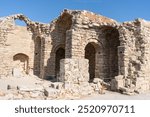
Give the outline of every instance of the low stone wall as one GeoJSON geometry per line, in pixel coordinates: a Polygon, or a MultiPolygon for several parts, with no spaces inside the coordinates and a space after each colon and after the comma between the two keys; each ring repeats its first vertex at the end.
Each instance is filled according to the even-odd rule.
{"type": "Polygon", "coordinates": [[[89,69],[88,60],[86,59],[62,59],[60,62],[60,74],[59,81],[66,83],[77,84],[81,84],[83,82],[88,82],[89,80],[89,76],[88,67],[89,69]]]}
{"type": "Polygon", "coordinates": [[[62,59],[60,62],[60,74],[59,81],[64,83],[64,89],[70,92],[72,93],[70,94],[77,95],[88,95],[92,94],[94,90],[93,89],[90,85],[88,81],[89,81],[89,74],[88,70],[89,66],[88,61],[87,59],[70,59],[66,58],[68,59],[62,59]]]}

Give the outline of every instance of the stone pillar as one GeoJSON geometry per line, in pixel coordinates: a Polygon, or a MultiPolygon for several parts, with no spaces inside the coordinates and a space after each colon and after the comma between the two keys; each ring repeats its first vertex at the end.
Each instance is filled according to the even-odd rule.
{"type": "Polygon", "coordinates": [[[88,64],[88,60],[86,59],[62,59],[60,62],[60,76],[59,81],[64,82],[66,84],[81,84],[89,81],[88,64]]]}
{"type": "Polygon", "coordinates": [[[83,55],[84,51],[83,49],[82,51],[82,49],[84,42],[81,38],[82,34],[79,33],[79,31],[76,31],[79,29],[74,30],[76,29],[70,29],[72,30],[68,30],[66,33],[66,40],[65,45],[66,43],[65,50],[65,58],[84,58],[84,53],[83,55]]]}

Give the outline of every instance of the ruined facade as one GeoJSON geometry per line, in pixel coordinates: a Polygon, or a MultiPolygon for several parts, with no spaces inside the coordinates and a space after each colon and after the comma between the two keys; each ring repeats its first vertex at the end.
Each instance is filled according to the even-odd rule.
{"type": "Polygon", "coordinates": [[[133,92],[146,91],[150,90],[150,26],[150,22],[140,19],[135,20],[135,21],[120,23],[112,19],[86,11],[78,11],[64,10],[59,17],[50,23],[49,24],[45,24],[32,21],[24,15],[20,14],[9,16],[0,19],[0,77],[13,75],[18,77],[23,74],[35,75],[41,78],[64,82],[66,87],[69,87],[71,83],[75,85],[78,84],[82,85],[86,88],[87,84],[93,82],[94,78],[98,78],[106,82],[110,83],[111,90],[132,90],[133,92]],[[24,21],[26,23],[26,27],[14,25],[17,19],[24,21]]]}

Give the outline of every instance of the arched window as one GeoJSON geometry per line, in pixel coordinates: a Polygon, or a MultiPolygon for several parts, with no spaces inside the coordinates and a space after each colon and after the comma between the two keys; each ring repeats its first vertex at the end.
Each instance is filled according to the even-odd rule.
{"type": "Polygon", "coordinates": [[[15,19],[15,25],[20,26],[27,26],[27,25],[24,21],[17,19],[15,19]]]}

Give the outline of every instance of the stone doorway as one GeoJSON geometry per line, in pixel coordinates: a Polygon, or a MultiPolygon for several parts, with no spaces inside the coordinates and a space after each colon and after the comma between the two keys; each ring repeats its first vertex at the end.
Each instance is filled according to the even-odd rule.
{"type": "Polygon", "coordinates": [[[28,74],[29,70],[28,72],[29,66],[28,67],[29,63],[29,57],[27,55],[20,53],[18,54],[17,54],[13,56],[13,60],[15,65],[14,67],[21,73],[24,74],[28,74]]]}
{"type": "Polygon", "coordinates": [[[61,47],[57,49],[55,57],[55,73],[56,79],[59,75],[60,69],[60,60],[65,58],[65,49],[61,47]]]}
{"type": "Polygon", "coordinates": [[[89,82],[92,82],[95,77],[95,63],[96,51],[94,45],[92,43],[88,43],[85,48],[85,58],[89,60],[89,73],[90,77],[89,82]]]}

